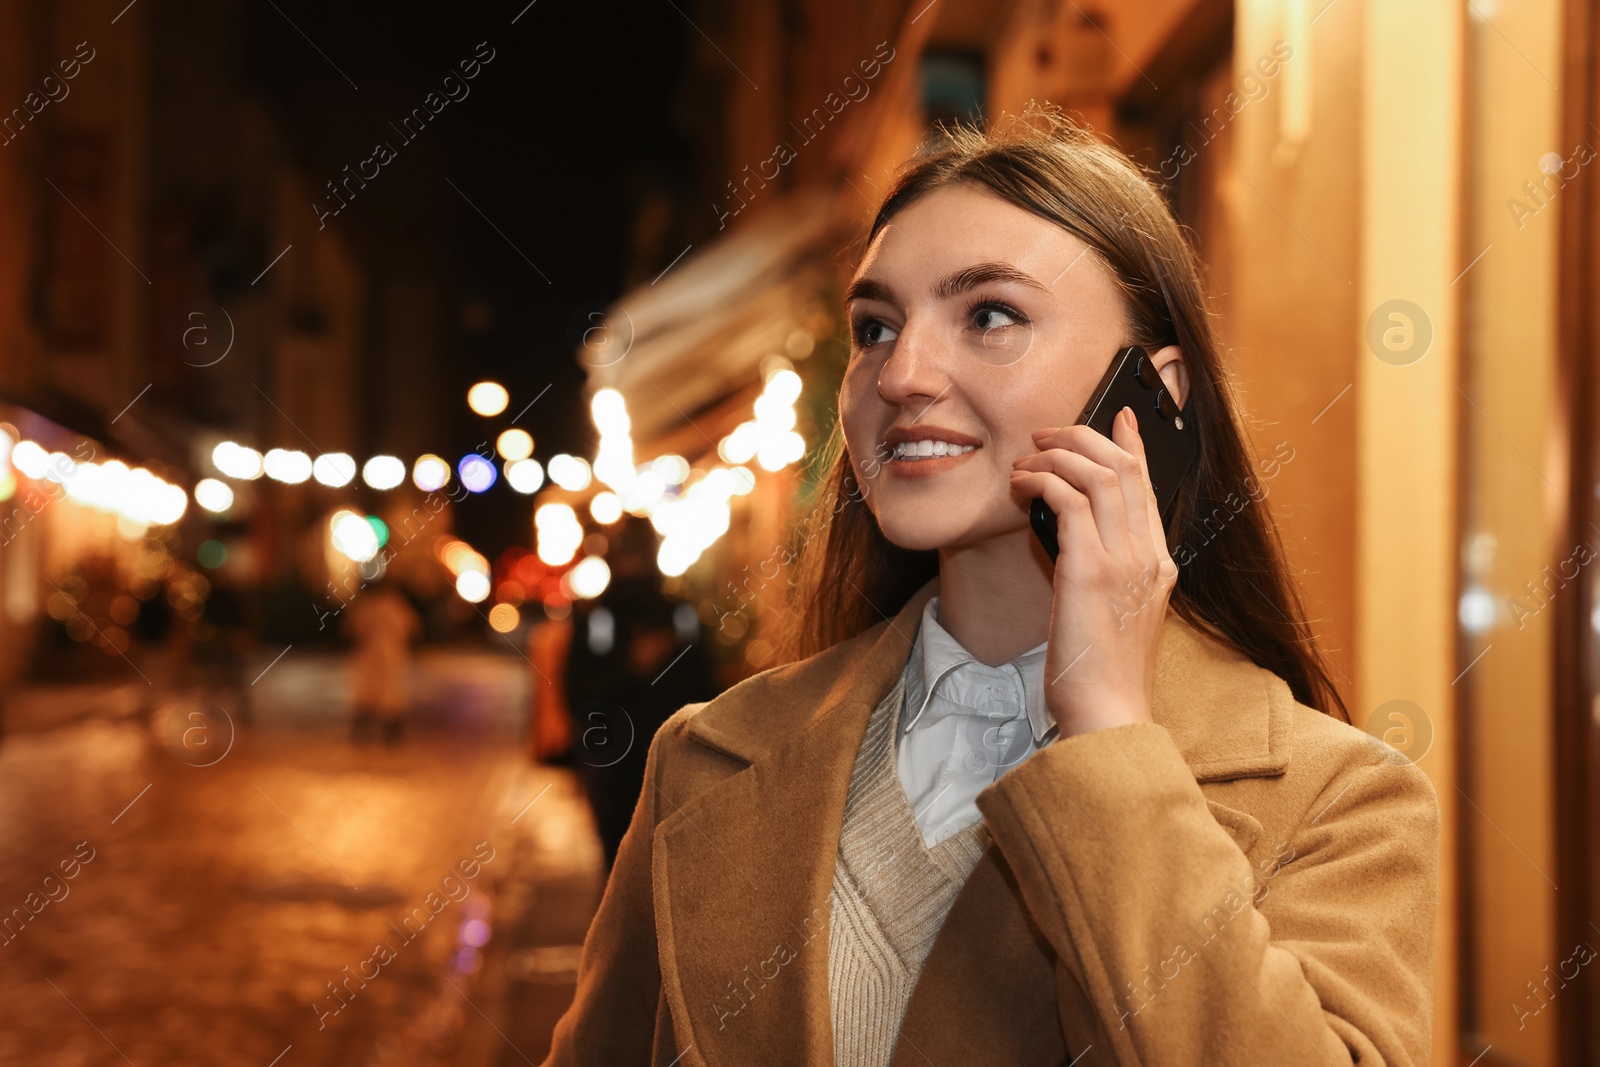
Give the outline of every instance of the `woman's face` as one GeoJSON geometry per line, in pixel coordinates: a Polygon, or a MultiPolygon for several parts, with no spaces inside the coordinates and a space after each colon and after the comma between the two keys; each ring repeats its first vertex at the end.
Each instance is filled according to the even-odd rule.
{"type": "MultiPolygon", "coordinates": [[[[874,238],[845,298],[853,335],[851,359],[841,387],[841,418],[854,473],[885,536],[897,546],[921,550],[971,545],[1027,527],[1028,500],[1009,487],[1014,460],[1037,453],[1033,431],[1073,424],[1127,335],[1123,297],[1098,257],[1076,236],[978,186],[963,184],[928,193],[901,210],[874,238]],[[899,458],[895,444],[923,452],[942,439],[932,458],[899,458]]],[[[1179,358],[1176,346],[1152,355],[1158,370],[1179,358]]],[[[1170,389],[1177,367],[1168,367],[1170,389]]]]}

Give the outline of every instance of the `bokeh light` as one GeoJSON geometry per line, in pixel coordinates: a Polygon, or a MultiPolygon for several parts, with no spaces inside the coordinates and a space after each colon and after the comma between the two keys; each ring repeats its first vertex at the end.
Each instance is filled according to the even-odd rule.
{"type": "Polygon", "coordinates": [[[561,487],[570,491],[581,491],[591,484],[592,477],[590,465],[581,458],[564,453],[551,457],[548,463],[547,470],[550,480],[561,487]]]}
{"type": "Polygon", "coordinates": [[[10,461],[14,468],[29,478],[38,479],[43,476],[49,465],[49,456],[41,446],[31,440],[22,440],[13,446],[10,461]]]}
{"type": "Polygon", "coordinates": [[[209,569],[217,569],[225,564],[227,557],[227,549],[221,542],[211,538],[201,543],[196,550],[197,561],[203,566],[209,569]]]}
{"type": "Polygon", "coordinates": [[[490,591],[490,580],[487,575],[476,571],[465,571],[458,575],[455,584],[456,591],[463,599],[470,603],[479,603],[486,599],[490,591]]]}
{"type": "Polygon", "coordinates": [[[608,586],[610,579],[610,569],[603,557],[590,555],[584,558],[566,575],[566,581],[574,599],[585,599],[599,596],[608,586]]]}
{"type": "Polygon", "coordinates": [[[604,388],[597,391],[591,400],[591,414],[598,430],[603,434],[625,434],[629,432],[631,425],[626,409],[625,399],[619,391],[613,388],[604,388]]]}
{"type": "Polygon", "coordinates": [[[354,480],[357,468],[354,458],[346,453],[331,453],[318,456],[313,465],[313,475],[318,483],[331,488],[344,487],[354,480]]]}
{"type": "MultiPolygon", "coordinates": [[[[462,924],[458,934],[458,942],[463,945],[481,949],[488,941],[492,932],[489,924],[479,919],[473,918],[462,924]]],[[[491,613],[491,623],[493,619],[493,613],[491,613]]]]}
{"type": "Polygon", "coordinates": [[[469,406],[476,414],[487,417],[495,416],[504,412],[509,402],[509,394],[503,386],[494,381],[483,381],[475,384],[468,390],[467,401],[469,406]]]}
{"type": "Polygon", "coordinates": [[[609,525],[620,519],[623,511],[621,499],[614,493],[606,489],[596,494],[590,502],[590,514],[598,522],[604,525],[609,525]]]}
{"type": "Polygon", "coordinates": [[[474,493],[482,493],[491,487],[498,478],[496,466],[477,453],[470,453],[461,459],[458,465],[458,474],[463,487],[474,493]]]}
{"type": "Polygon", "coordinates": [[[572,560],[582,543],[584,532],[575,512],[569,505],[562,503],[547,503],[538,507],[534,514],[536,549],[539,558],[550,566],[563,566],[572,560]]]}
{"type": "Polygon", "coordinates": [[[532,455],[534,444],[533,438],[526,431],[519,428],[512,428],[501,432],[496,441],[496,450],[503,459],[510,461],[524,460],[532,455]]]}
{"type": "Polygon", "coordinates": [[[303,451],[275,448],[266,453],[264,460],[264,471],[268,477],[286,484],[301,484],[312,477],[313,465],[311,457],[303,451]]]}
{"type": "Polygon", "coordinates": [[[674,454],[667,454],[657,458],[650,466],[653,473],[665,485],[681,485],[687,480],[691,472],[690,464],[681,456],[674,454]]]}
{"type": "Polygon", "coordinates": [[[531,494],[537,491],[544,483],[544,470],[537,460],[529,458],[508,463],[505,471],[508,484],[519,493],[531,494]]]}
{"type": "Polygon", "coordinates": [[[375,531],[364,517],[348,510],[340,510],[330,521],[332,543],[335,549],[354,562],[366,562],[376,556],[380,547],[375,531]]]}
{"type": "Polygon", "coordinates": [[[214,513],[223,513],[231,508],[235,499],[233,490],[225,483],[217,479],[207,478],[197,482],[194,491],[194,499],[204,510],[214,513]]]}
{"type": "Polygon", "coordinates": [[[362,469],[363,479],[369,487],[380,491],[392,489],[398,486],[405,480],[406,468],[404,462],[392,455],[380,455],[367,460],[362,469]]]}
{"type": "Polygon", "coordinates": [[[264,463],[262,455],[256,450],[232,441],[224,441],[215,446],[212,453],[212,462],[216,469],[225,476],[237,480],[253,480],[261,477],[264,472],[264,463]]]}
{"type": "Polygon", "coordinates": [[[415,461],[412,472],[412,479],[415,486],[425,492],[433,492],[441,489],[450,482],[451,470],[445,459],[433,454],[425,454],[415,461]]]}

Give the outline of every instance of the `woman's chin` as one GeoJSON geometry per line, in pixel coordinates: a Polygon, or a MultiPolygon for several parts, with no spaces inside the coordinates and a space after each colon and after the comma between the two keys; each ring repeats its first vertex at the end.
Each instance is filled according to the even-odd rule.
{"type": "Polygon", "coordinates": [[[946,511],[942,515],[924,516],[909,514],[877,517],[880,530],[889,542],[900,548],[911,551],[948,550],[967,548],[998,538],[1012,536],[1030,530],[1026,512],[1016,508],[1014,501],[1001,506],[1008,512],[1003,516],[958,516],[946,511]]]}
{"type": "Polygon", "coordinates": [[[886,520],[881,514],[878,518],[879,527],[885,538],[896,547],[911,551],[937,550],[961,539],[962,531],[944,524],[932,525],[926,522],[919,522],[913,517],[886,520]]]}
{"type": "Polygon", "coordinates": [[[962,546],[986,538],[987,533],[974,529],[973,524],[948,522],[948,514],[944,522],[919,521],[911,517],[885,524],[880,520],[880,528],[887,540],[898,547],[912,551],[937,550],[962,546]]]}

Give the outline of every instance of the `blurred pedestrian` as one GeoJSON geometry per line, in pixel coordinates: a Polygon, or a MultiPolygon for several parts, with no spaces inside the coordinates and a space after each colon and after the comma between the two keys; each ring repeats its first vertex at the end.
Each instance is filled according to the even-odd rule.
{"type": "Polygon", "coordinates": [[[666,596],[655,561],[657,539],[650,521],[627,515],[607,556],[613,576],[604,593],[575,614],[565,673],[566,700],[573,713],[573,755],[591,803],[609,872],[643,786],[646,754],[659,726],[684,705],[713,698],[717,691],[700,621],[691,605],[666,596]]]}
{"type": "Polygon", "coordinates": [[[572,638],[572,620],[570,614],[549,615],[538,601],[529,601],[526,610],[532,619],[527,638],[527,656],[530,666],[530,694],[529,723],[526,742],[529,759],[541,763],[568,762],[572,749],[572,718],[562,681],[572,638]]]}
{"type": "Polygon", "coordinates": [[[236,710],[241,722],[251,721],[250,686],[246,681],[248,664],[256,649],[255,631],[250,624],[245,597],[234,581],[223,571],[213,576],[210,594],[204,603],[203,616],[212,628],[209,637],[198,645],[195,652],[203,668],[203,687],[209,695],[224,695],[224,704],[236,710]]]}
{"type": "Polygon", "coordinates": [[[417,613],[402,593],[385,584],[375,584],[357,594],[346,610],[345,630],[355,643],[350,662],[352,678],[352,739],[359,740],[378,729],[387,744],[399,742],[409,702],[410,645],[420,632],[421,622],[417,613]]]}

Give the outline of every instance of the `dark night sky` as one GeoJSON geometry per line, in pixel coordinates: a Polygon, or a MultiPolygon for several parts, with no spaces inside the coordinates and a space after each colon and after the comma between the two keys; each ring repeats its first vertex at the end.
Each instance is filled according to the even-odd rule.
{"type": "MultiPolygon", "coordinates": [[[[465,387],[480,377],[498,378],[518,397],[530,398],[553,382],[528,422],[544,459],[558,451],[592,451],[570,323],[580,306],[620,296],[635,205],[642,187],[654,184],[682,204],[697,166],[692,138],[674,120],[690,24],[670,5],[518,0],[458,5],[340,0],[241,0],[237,14],[243,81],[280,113],[301,164],[318,184],[367,156],[380,138],[397,145],[397,158],[338,216],[338,223],[373,280],[403,276],[437,285],[446,321],[457,335],[448,370],[453,393],[438,399],[454,422],[455,448],[467,451],[482,437],[482,426],[464,407],[465,387]],[[495,51],[462,100],[450,102],[416,140],[403,143],[386,124],[405,115],[482,43],[495,51]],[[463,308],[486,303],[491,326],[479,333],[464,327],[463,308]]],[[[487,552],[527,538],[527,501],[498,486],[457,517],[487,552]]]]}

